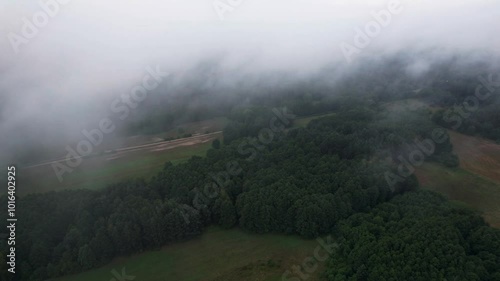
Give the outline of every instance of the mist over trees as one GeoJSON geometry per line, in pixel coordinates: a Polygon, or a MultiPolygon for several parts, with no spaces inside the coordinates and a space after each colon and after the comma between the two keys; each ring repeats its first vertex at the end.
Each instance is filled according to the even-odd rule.
{"type": "MultiPolygon", "coordinates": [[[[415,139],[425,140],[437,125],[433,121],[431,111],[417,108],[408,112],[394,112],[386,108],[387,102],[416,96],[409,84],[414,82],[386,84],[379,78],[389,74],[379,70],[377,77],[361,78],[355,85],[345,81],[343,88],[351,91],[333,96],[318,93],[282,92],[282,102],[291,108],[272,107],[280,104],[280,100],[269,99],[262,105],[263,95],[248,99],[247,106],[235,105],[227,115],[230,121],[224,130],[224,142],[209,150],[206,157],[193,157],[187,163],[175,165],[166,162],[163,170],[150,180],[136,179],[112,185],[102,190],[63,191],[28,195],[19,199],[19,218],[26,222],[18,230],[18,237],[26,242],[19,246],[19,255],[28,258],[19,265],[19,280],[39,280],[78,272],[105,264],[116,256],[132,254],[198,236],[206,226],[215,224],[228,228],[237,226],[256,233],[275,233],[298,234],[309,239],[333,232],[340,236],[349,231],[346,225],[361,213],[370,216],[386,203],[407,205],[392,197],[407,192],[404,198],[427,197],[434,202],[445,202],[432,194],[413,195],[419,183],[413,174],[390,186],[384,176],[387,171],[397,172],[394,160],[415,148],[410,145],[415,139]],[[293,128],[293,117],[289,122],[279,121],[271,138],[263,142],[262,128],[268,128],[277,111],[285,115],[296,114],[306,115],[329,112],[329,116],[311,121],[306,128],[293,128]],[[397,96],[383,95],[388,91],[401,94],[397,96]]],[[[347,270],[334,266],[326,272],[330,279],[367,275],[366,269],[356,269],[357,257],[336,256],[332,262],[343,262],[347,270]]],[[[471,261],[477,269],[478,280],[492,280],[497,274],[487,260],[499,258],[481,255],[471,261]]],[[[425,160],[449,165],[449,158],[455,158],[448,137],[445,142],[436,145],[433,155],[425,160]]],[[[473,243],[478,243],[482,228],[492,232],[481,219],[477,218],[477,225],[460,235],[475,235],[473,243]]],[[[437,271],[425,271],[432,276],[447,276],[456,272],[450,269],[443,273],[440,265],[434,265],[437,271]]],[[[391,211],[390,219],[395,221],[397,227],[406,225],[403,212],[395,217],[391,211]]],[[[432,212],[434,207],[425,205],[415,205],[415,213],[432,212]]],[[[421,216],[422,224],[440,224],[438,218],[421,216]]],[[[388,264],[374,260],[373,269],[380,265],[382,269],[373,271],[396,276],[382,268],[388,264]]],[[[463,221],[462,216],[476,216],[457,209],[456,220],[463,221]]],[[[444,91],[439,85],[425,90],[437,93],[444,91]]],[[[421,247],[428,244],[414,242],[411,247],[421,247]]],[[[497,246],[485,240],[488,246],[494,250],[497,246]]],[[[465,255],[480,255],[476,250],[465,255]]],[[[424,92],[418,97],[429,98],[424,92]]],[[[448,236],[434,238],[446,240],[448,236]]],[[[397,71],[388,67],[387,72],[397,71]]]]}
{"type": "MultiPolygon", "coordinates": [[[[146,0],[136,1],[53,1],[0,1],[0,25],[6,40],[0,40],[0,166],[16,165],[19,171],[18,191],[24,187],[23,168],[64,157],[68,148],[86,138],[84,131],[99,127],[103,118],[112,122],[113,130],[103,138],[106,146],[96,147],[87,157],[112,153],[136,136],[152,139],[154,135],[177,129],[176,138],[192,137],[186,124],[221,117],[227,122],[221,137],[208,144],[205,156],[165,163],[159,172],[147,178],[132,178],[98,189],[85,174],[80,177],[90,189],[51,191],[17,197],[16,275],[7,274],[8,229],[0,228],[0,280],[45,280],[97,268],[117,259],[199,237],[208,227],[239,228],[255,234],[272,233],[298,236],[309,239],[332,234],[341,245],[325,264],[322,278],[331,281],[354,280],[471,280],[500,281],[500,231],[489,226],[479,214],[420,187],[414,167],[426,163],[439,168],[460,171],[460,161],[449,138],[452,131],[500,142],[500,41],[497,37],[500,8],[499,0],[453,1],[320,0],[310,1],[261,0],[239,1],[223,17],[211,1],[146,0]],[[397,4],[398,13],[376,12],[397,4]],[[145,88],[153,72],[162,77],[145,88]],[[348,45],[355,51],[348,57],[341,47],[348,45]],[[130,99],[140,91],[144,98],[130,99]]],[[[0,192],[0,205],[8,206],[9,197],[0,192]]],[[[7,213],[0,211],[0,220],[7,221],[7,213]]],[[[1,173],[0,184],[6,183],[6,174],[1,173]]]]}

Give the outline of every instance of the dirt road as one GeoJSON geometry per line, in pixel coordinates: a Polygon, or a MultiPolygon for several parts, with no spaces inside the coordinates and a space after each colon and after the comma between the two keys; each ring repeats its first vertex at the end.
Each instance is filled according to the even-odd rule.
{"type": "MultiPolygon", "coordinates": [[[[153,149],[155,149],[151,151],[158,151],[170,149],[181,146],[187,146],[191,145],[208,140],[212,139],[216,135],[222,133],[222,131],[218,131],[212,133],[194,136],[180,139],[168,141],[161,141],[139,145],[133,146],[114,149],[112,152],[107,152],[114,160],[114,155],[117,153],[153,149]]],[[[67,157],[63,157],[58,159],[50,160],[35,164],[27,165],[29,166],[22,167],[22,169],[27,169],[58,163],[68,161],[67,157]]],[[[78,156],[71,159],[78,159],[83,158],[82,156],[78,156]]],[[[94,154],[89,156],[90,157],[99,155],[98,154],[94,154]]]]}

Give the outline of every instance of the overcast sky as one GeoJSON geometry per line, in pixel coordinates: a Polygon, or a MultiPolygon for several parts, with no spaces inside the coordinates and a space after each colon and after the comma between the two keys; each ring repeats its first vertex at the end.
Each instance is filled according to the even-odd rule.
{"type": "MultiPolygon", "coordinates": [[[[4,143],[0,150],[8,150],[6,135],[15,135],[24,128],[51,126],[50,130],[70,135],[83,129],[88,113],[97,114],[108,105],[109,99],[130,88],[143,78],[147,65],[161,65],[164,70],[175,74],[188,70],[201,60],[211,56],[221,56],[224,69],[258,73],[262,71],[286,70],[301,73],[312,73],[330,62],[347,63],[340,47],[342,43],[354,44],[355,28],[364,28],[373,18],[371,12],[386,9],[391,1],[371,0],[344,0],[338,1],[316,0],[219,0],[130,0],[126,1],[110,0],[67,0],[48,18],[48,22],[27,38],[22,34],[27,22],[33,23],[33,16],[44,12],[41,4],[55,1],[22,1],[0,0],[0,131],[4,143]],[[223,13],[224,21],[214,6],[221,8],[232,3],[234,7],[223,13]],[[13,38],[19,39],[23,37],[23,43],[13,43],[13,38]]],[[[413,48],[440,48],[454,52],[483,52],[500,50],[500,0],[475,0],[466,1],[446,0],[436,1],[416,0],[412,1],[401,1],[402,12],[392,15],[390,23],[361,50],[363,54],[387,53],[413,48]]]]}

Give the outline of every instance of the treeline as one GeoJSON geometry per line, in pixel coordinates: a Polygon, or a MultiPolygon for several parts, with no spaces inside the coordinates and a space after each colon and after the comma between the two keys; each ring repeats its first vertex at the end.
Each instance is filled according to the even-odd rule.
{"type": "MultiPolygon", "coordinates": [[[[172,200],[162,198],[143,181],[138,180],[111,186],[101,191],[66,191],[32,195],[19,199],[17,211],[19,222],[16,229],[17,239],[16,252],[17,262],[15,280],[44,280],[48,278],[83,271],[106,263],[116,256],[141,252],[147,249],[157,248],[168,243],[185,239],[200,234],[202,229],[196,218],[197,214],[184,210],[191,217],[189,225],[184,219],[179,204],[172,200]]],[[[7,243],[2,242],[2,259],[5,257],[7,243]]],[[[2,273],[6,272],[6,261],[2,260],[2,273]]],[[[4,196],[2,202],[6,204],[4,196]]]]}
{"type": "Polygon", "coordinates": [[[461,280],[466,281],[485,280],[496,281],[500,280],[500,231],[489,227],[478,214],[454,205],[441,196],[427,191],[418,191],[395,197],[389,202],[381,204],[368,213],[356,214],[338,224],[335,230],[340,246],[328,261],[325,277],[331,281],[356,280],[364,281],[395,280],[461,280]]]}
{"type": "Polygon", "coordinates": [[[420,93],[414,95],[424,100],[436,109],[432,117],[437,124],[446,128],[455,130],[463,134],[479,136],[500,142],[500,77],[498,76],[499,70],[491,69],[487,72],[484,72],[489,69],[486,65],[472,66],[463,69],[456,69],[457,65],[440,70],[440,73],[432,72],[436,75],[429,79],[429,84],[422,88],[420,93]]]}
{"type": "MultiPolygon", "coordinates": [[[[255,123],[264,126],[255,137],[256,126],[250,131],[218,149],[209,150],[206,158],[194,157],[184,164],[174,165],[167,163],[162,171],[149,181],[135,180],[112,185],[101,191],[68,191],[29,195],[18,200],[18,218],[22,223],[17,230],[18,240],[24,242],[17,245],[19,261],[17,280],[40,280],[86,270],[109,262],[113,257],[135,253],[199,235],[206,225],[217,224],[230,228],[236,225],[257,233],[273,232],[298,234],[307,237],[313,237],[330,232],[339,221],[359,212],[365,212],[401,193],[417,189],[418,183],[413,175],[406,177],[395,186],[388,185],[383,172],[395,170],[386,159],[387,153],[398,155],[401,145],[418,138],[422,139],[432,123],[426,115],[416,112],[401,119],[389,117],[379,106],[345,102],[344,107],[332,116],[314,120],[305,128],[293,128],[277,117],[274,130],[270,130],[268,118],[276,117],[261,110],[263,121],[255,123]]],[[[253,118],[259,118],[256,112],[248,111],[235,115],[235,121],[244,120],[247,113],[253,118]]],[[[436,149],[436,155],[449,153],[451,147],[449,141],[436,149]]],[[[0,247],[2,254],[6,252],[4,240],[0,247]]]]}
{"type": "Polygon", "coordinates": [[[467,111],[463,105],[458,104],[446,109],[439,109],[434,114],[433,119],[438,124],[446,128],[452,129],[464,134],[475,136],[479,136],[493,140],[500,144],[500,103],[498,103],[499,99],[497,99],[497,103],[487,104],[481,105],[478,109],[467,111]]]}

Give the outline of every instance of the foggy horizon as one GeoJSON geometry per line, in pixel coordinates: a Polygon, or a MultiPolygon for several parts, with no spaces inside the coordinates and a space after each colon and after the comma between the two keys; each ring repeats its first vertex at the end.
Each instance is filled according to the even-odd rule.
{"type": "MultiPolygon", "coordinates": [[[[1,105],[0,134],[24,138],[34,132],[45,142],[60,141],[62,154],[65,143],[79,141],[82,130],[94,126],[95,122],[109,114],[111,101],[130,91],[145,75],[147,67],[157,67],[170,74],[168,83],[162,83],[159,91],[166,95],[180,94],[174,86],[184,83],[200,72],[200,65],[207,64],[215,69],[211,75],[219,82],[211,86],[213,91],[222,85],[227,86],[263,80],[258,77],[287,76],[292,81],[305,81],[319,77],[325,68],[335,68],[335,77],[328,77],[329,84],[356,68],[363,58],[382,59],[403,53],[409,56],[414,53],[412,70],[424,71],[432,64],[457,55],[467,63],[499,57],[500,40],[494,35],[498,28],[496,21],[500,15],[500,2],[487,0],[471,2],[442,1],[437,3],[425,1],[396,1],[400,9],[370,42],[347,60],[341,48],[342,43],[356,46],[354,41],[358,28],[363,30],[368,23],[375,20],[373,14],[387,9],[392,1],[282,1],[270,3],[262,1],[234,1],[231,8],[223,1],[197,1],[193,3],[178,1],[135,1],[124,3],[72,0],[59,2],[45,1],[28,3],[2,2],[0,6],[5,16],[0,21],[4,40],[0,41],[0,101],[1,105]],[[59,4],[45,26],[37,27],[33,36],[20,43],[11,36],[22,36],[27,21],[33,23],[33,15],[44,10],[41,3],[59,4]]],[[[6,139],[0,155],[6,159],[9,149],[20,145],[6,139]]],[[[275,85],[287,82],[276,80],[275,85]]]]}

